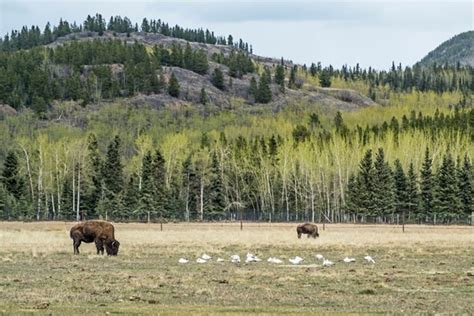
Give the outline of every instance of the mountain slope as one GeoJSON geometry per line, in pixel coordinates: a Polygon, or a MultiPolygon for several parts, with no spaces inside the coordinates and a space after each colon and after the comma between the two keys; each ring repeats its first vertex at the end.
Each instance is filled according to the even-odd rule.
{"type": "Polygon", "coordinates": [[[425,56],[419,63],[422,66],[428,66],[435,63],[439,65],[447,63],[450,65],[456,65],[458,61],[462,65],[469,65],[474,67],[474,31],[469,31],[457,35],[446,41],[425,56]]]}

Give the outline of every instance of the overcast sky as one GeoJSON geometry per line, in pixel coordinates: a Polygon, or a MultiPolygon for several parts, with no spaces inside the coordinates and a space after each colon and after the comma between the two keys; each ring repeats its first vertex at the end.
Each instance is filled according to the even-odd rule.
{"type": "Polygon", "coordinates": [[[48,0],[36,0],[22,1],[0,0],[0,34],[4,34],[23,25],[39,25],[42,30],[47,21],[56,25],[60,17],[72,22],[82,23],[87,14],[101,13],[108,19],[112,15],[127,16],[140,25],[143,17],[163,20],[173,25],[178,24],[185,27],[199,27],[208,28],[220,35],[232,34],[236,38],[241,38],[253,45],[255,54],[273,57],[284,57],[299,63],[309,63],[320,61],[325,65],[331,64],[338,68],[344,64],[354,65],[358,62],[364,67],[372,66],[379,69],[387,69],[393,61],[400,62],[404,65],[411,65],[444,41],[459,33],[474,29],[474,0],[448,1],[407,0],[389,1],[385,0],[359,1],[311,1],[307,0],[283,1],[242,1],[234,0],[178,1],[144,0],[128,1],[104,0],[99,1],[75,0],[52,1],[48,0]]]}

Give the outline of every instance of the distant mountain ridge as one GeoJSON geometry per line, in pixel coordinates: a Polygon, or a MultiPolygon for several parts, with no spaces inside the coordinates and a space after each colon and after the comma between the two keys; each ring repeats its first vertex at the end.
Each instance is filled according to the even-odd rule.
{"type": "Polygon", "coordinates": [[[439,65],[441,64],[456,65],[458,62],[462,65],[468,65],[474,68],[474,31],[468,31],[459,34],[444,42],[435,49],[428,53],[418,64],[422,66],[428,66],[435,63],[439,65]]]}

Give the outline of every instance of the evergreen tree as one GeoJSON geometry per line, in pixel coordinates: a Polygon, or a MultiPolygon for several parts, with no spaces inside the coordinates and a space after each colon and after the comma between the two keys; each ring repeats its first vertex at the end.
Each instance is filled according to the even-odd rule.
{"type": "Polygon", "coordinates": [[[293,89],[297,88],[296,87],[296,71],[297,67],[296,65],[291,68],[289,80],[288,84],[288,88],[293,89]]]}
{"type": "Polygon", "coordinates": [[[250,95],[254,97],[254,99],[256,99],[258,90],[257,80],[256,82],[255,76],[254,78],[253,75],[250,81],[249,94],[250,95]]]}
{"type": "Polygon", "coordinates": [[[472,184],[472,166],[468,156],[466,154],[463,159],[462,166],[458,166],[458,176],[459,198],[462,210],[466,215],[470,215],[474,210],[474,192],[472,184]]]}
{"type": "Polygon", "coordinates": [[[415,212],[417,213],[419,210],[419,195],[417,182],[417,175],[416,175],[413,163],[411,162],[409,166],[409,169],[407,175],[407,208],[410,213],[415,212]]]}
{"type": "Polygon", "coordinates": [[[153,175],[154,185],[155,191],[154,196],[157,213],[159,216],[163,217],[167,215],[168,197],[168,191],[166,185],[166,173],[165,160],[159,150],[157,150],[153,158],[152,166],[153,170],[153,175]]]}
{"type": "Polygon", "coordinates": [[[126,187],[123,201],[124,211],[125,211],[123,215],[124,215],[128,218],[132,218],[132,215],[136,214],[139,207],[139,203],[138,203],[141,196],[135,179],[136,179],[136,175],[132,174],[129,179],[128,183],[126,187]]]}
{"type": "Polygon", "coordinates": [[[366,152],[362,160],[359,165],[359,172],[357,178],[357,183],[356,187],[359,193],[358,204],[359,204],[357,208],[361,214],[368,215],[374,215],[373,212],[375,202],[374,199],[374,169],[372,161],[372,150],[368,149],[366,152]]]}
{"type": "Polygon", "coordinates": [[[329,71],[326,67],[322,72],[320,72],[319,76],[319,80],[321,87],[330,87],[331,85],[331,76],[329,71]]]}
{"type": "Polygon", "coordinates": [[[172,73],[168,84],[168,94],[172,96],[173,97],[179,97],[180,91],[180,86],[178,81],[174,73],[172,73]]]}
{"type": "Polygon", "coordinates": [[[224,81],[224,77],[222,71],[221,72],[220,68],[215,68],[213,73],[211,77],[211,81],[213,85],[217,88],[221,90],[224,90],[225,88],[224,81]]]}
{"type": "Polygon", "coordinates": [[[201,105],[206,105],[208,103],[209,99],[209,98],[206,91],[204,87],[201,90],[200,95],[200,99],[199,103],[203,104],[201,105]]]}
{"type": "Polygon", "coordinates": [[[406,211],[409,209],[408,190],[408,182],[401,164],[400,160],[396,158],[395,163],[394,177],[395,191],[395,208],[396,212],[401,213],[406,211]]]}
{"type": "Polygon", "coordinates": [[[84,200],[85,207],[90,213],[89,215],[95,216],[95,210],[98,204],[98,202],[102,194],[102,160],[99,151],[97,138],[92,132],[88,137],[88,157],[87,161],[88,165],[90,181],[87,182],[90,183],[85,191],[85,195],[84,200]]]}
{"type": "Polygon", "coordinates": [[[284,87],[285,79],[285,73],[284,66],[281,64],[280,64],[276,66],[274,79],[276,84],[280,85],[281,86],[283,85],[284,87]]]}
{"type": "Polygon", "coordinates": [[[374,199],[373,212],[378,215],[388,215],[392,213],[394,209],[393,182],[393,178],[390,166],[388,164],[385,160],[384,152],[382,148],[379,148],[376,157],[374,164],[374,172],[373,185],[374,199]]]}
{"type": "Polygon", "coordinates": [[[430,214],[433,210],[433,188],[434,186],[432,176],[432,160],[430,156],[429,149],[426,147],[424,160],[422,165],[421,176],[421,181],[420,185],[421,189],[421,209],[422,215],[426,215],[430,214]]]}
{"type": "Polygon", "coordinates": [[[460,213],[459,207],[458,184],[456,177],[456,170],[454,162],[450,153],[448,152],[444,155],[442,163],[437,172],[434,193],[434,198],[433,209],[438,216],[445,219],[456,216],[460,213]]]}
{"type": "Polygon", "coordinates": [[[362,203],[360,199],[360,195],[361,193],[359,185],[360,183],[357,179],[357,177],[353,174],[351,174],[348,180],[348,182],[346,194],[346,207],[347,211],[353,214],[356,214],[361,213],[361,207],[360,207],[362,203]]]}
{"type": "Polygon", "coordinates": [[[261,103],[267,103],[271,101],[272,97],[272,93],[269,84],[267,80],[267,77],[262,75],[259,82],[258,87],[256,99],[256,102],[261,103]]]}
{"type": "Polygon", "coordinates": [[[24,193],[25,186],[23,178],[19,175],[19,167],[18,160],[16,155],[13,151],[9,151],[5,159],[1,180],[7,192],[17,199],[20,199],[24,193]]]}
{"type": "Polygon", "coordinates": [[[216,220],[221,219],[225,214],[225,206],[226,208],[225,200],[225,196],[224,187],[222,182],[222,178],[221,169],[215,151],[212,156],[211,168],[211,172],[209,200],[208,211],[209,209],[209,217],[216,220]]]}
{"type": "Polygon", "coordinates": [[[121,142],[120,138],[117,134],[113,141],[109,144],[103,168],[102,178],[104,179],[105,193],[108,199],[111,201],[118,198],[118,195],[122,192],[123,188],[123,166],[121,162],[120,154],[120,150],[121,142]]]}
{"type": "Polygon", "coordinates": [[[142,163],[141,186],[140,195],[138,203],[137,212],[140,217],[144,216],[148,214],[156,215],[158,210],[157,209],[157,205],[158,201],[155,200],[155,194],[157,190],[156,183],[154,175],[154,167],[151,152],[147,152],[143,158],[142,163]]]}

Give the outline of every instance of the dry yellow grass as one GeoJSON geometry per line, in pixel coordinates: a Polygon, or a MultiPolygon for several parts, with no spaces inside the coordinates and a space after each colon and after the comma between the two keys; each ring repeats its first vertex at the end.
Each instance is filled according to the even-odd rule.
{"type": "Polygon", "coordinates": [[[180,314],[186,312],[207,314],[220,313],[308,313],[323,312],[474,313],[471,302],[474,294],[474,228],[463,226],[407,226],[404,234],[399,226],[327,225],[318,240],[296,237],[295,224],[265,224],[245,223],[242,232],[239,223],[191,224],[164,224],[161,232],[159,224],[116,224],[116,238],[121,241],[119,256],[114,258],[96,256],[94,244],[81,244],[81,256],[72,256],[72,242],[68,235],[73,222],[46,222],[36,223],[0,222],[0,315],[43,309],[49,312],[74,314],[107,312],[147,314],[163,313],[180,314]],[[231,254],[237,253],[243,256],[248,252],[256,253],[264,262],[254,264],[232,264],[227,260],[231,254]],[[197,264],[193,261],[204,252],[212,256],[226,258],[226,263],[197,264]],[[315,257],[318,252],[337,263],[334,267],[324,269],[315,257]],[[288,265],[288,258],[296,255],[306,258],[302,265],[288,265]],[[274,265],[265,262],[269,256],[278,256],[287,263],[274,265]],[[361,258],[368,253],[376,259],[376,265],[369,265],[361,258]],[[340,261],[346,256],[357,257],[356,263],[348,265],[340,261]],[[185,265],[178,265],[177,259],[185,256],[192,261],[185,265]]]}

